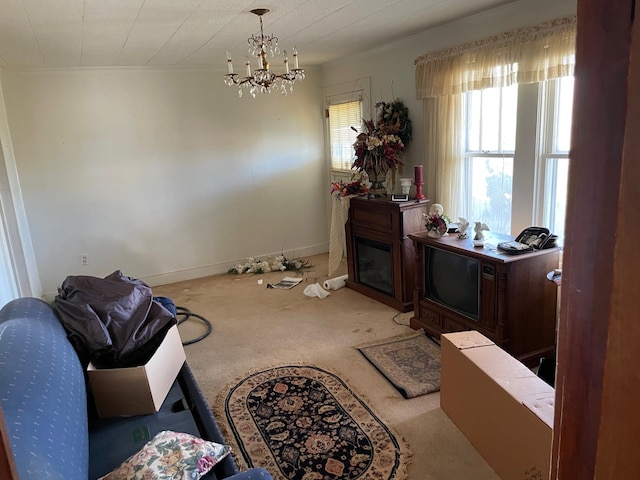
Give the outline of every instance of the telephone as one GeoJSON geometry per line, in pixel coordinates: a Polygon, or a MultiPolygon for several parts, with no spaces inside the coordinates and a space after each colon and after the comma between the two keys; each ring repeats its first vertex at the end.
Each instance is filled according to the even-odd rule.
{"type": "Polygon", "coordinates": [[[534,227],[533,226],[525,229],[518,235],[514,241],[506,242],[502,242],[497,245],[498,249],[505,253],[514,255],[517,254],[529,253],[538,250],[556,247],[557,236],[550,233],[549,229],[542,227],[534,227]]]}

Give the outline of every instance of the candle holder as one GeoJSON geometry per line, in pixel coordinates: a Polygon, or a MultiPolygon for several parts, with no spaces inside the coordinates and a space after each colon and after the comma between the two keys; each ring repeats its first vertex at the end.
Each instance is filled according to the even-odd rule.
{"type": "Polygon", "coordinates": [[[400,178],[400,182],[402,193],[402,194],[407,195],[410,193],[410,189],[412,182],[410,178],[400,178]]]}
{"type": "Polygon", "coordinates": [[[424,184],[423,182],[419,183],[414,182],[414,183],[416,187],[416,192],[415,199],[418,200],[423,200],[426,198],[422,191],[422,188],[424,184]]]}

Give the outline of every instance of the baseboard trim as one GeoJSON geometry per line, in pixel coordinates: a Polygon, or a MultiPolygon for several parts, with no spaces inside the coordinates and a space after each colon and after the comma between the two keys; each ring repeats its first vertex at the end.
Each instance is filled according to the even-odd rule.
{"type": "MultiPolygon", "coordinates": [[[[163,285],[225,273],[233,266],[246,262],[247,257],[239,259],[231,260],[225,262],[182,270],[145,276],[137,277],[151,287],[163,285]]],[[[264,259],[271,258],[283,254],[290,259],[300,258],[327,253],[330,246],[326,243],[289,250],[259,254],[253,254],[257,258],[264,259]]],[[[42,295],[42,299],[49,303],[53,302],[57,293],[53,293],[49,292],[42,295]]]]}
{"type": "MultiPolygon", "coordinates": [[[[173,283],[225,273],[232,267],[238,264],[246,262],[247,257],[216,264],[206,266],[154,275],[146,276],[139,278],[151,287],[173,283]]],[[[299,258],[326,253],[328,253],[328,244],[322,244],[313,246],[305,247],[289,251],[281,251],[257,255],[253,255],[257,258],[265,259],[274,257],[283,254],[288,258],[299,258]]]]}

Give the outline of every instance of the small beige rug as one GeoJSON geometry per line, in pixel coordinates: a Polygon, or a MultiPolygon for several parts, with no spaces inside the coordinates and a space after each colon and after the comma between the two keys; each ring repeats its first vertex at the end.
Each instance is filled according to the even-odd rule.
{"type": "Polygon", "coordinates": [[[421,330],[410,333],[376,341],[354,347],[358,349],[395,387],[405,398],[411,398],[440,390],[440,347],[421,330]]]}

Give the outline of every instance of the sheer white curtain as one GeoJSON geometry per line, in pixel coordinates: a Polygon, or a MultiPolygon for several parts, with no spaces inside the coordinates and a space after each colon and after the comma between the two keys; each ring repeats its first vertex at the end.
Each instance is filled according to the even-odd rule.
{"type": "Polygon", "coordinates": [[[463,191],[458,187],[461,183],[463,154],[465,149],[464,140],[460,126],[463,121],[463,98],[462,94],[423,99],[423,115],[425,122],[427,188],[433,202],[445,205],[447,213],[452,216],[452,220],[457,221],[457,212],[461,212],[462,198],[463,191]]]}
{"type": "Polygon", "coordinates": [[[417,97],[423,100],[425,124],[427,187],[433,201],[443,204],[451,215],[455,217],[461,203],[460,179],[465,145],[462,133],[464,119],[463,108],[463,94],[468,91],[515,84],[539,82],[573,74],[575,47],[576,17],[568,17],[541,24],[530,28],[510,31],[486,39],[468,43],[449,49],[428,53],[416,59],[416,73],[415,77],[417,97]]]}

